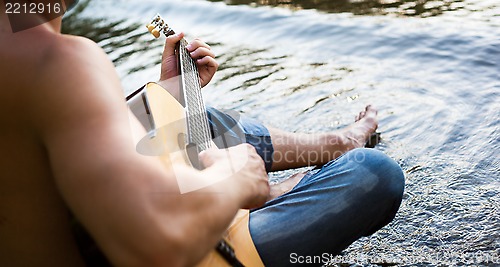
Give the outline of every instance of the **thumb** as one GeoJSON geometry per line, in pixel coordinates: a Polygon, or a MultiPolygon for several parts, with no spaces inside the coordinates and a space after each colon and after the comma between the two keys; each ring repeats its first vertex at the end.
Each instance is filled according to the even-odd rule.
{"type": "Polygon", "coordinates": [[[182,32],[168,36],[166,39],[165,47],[164,48],[163,57],[165,58],[169,56],[174,55],[175,51],[176,45],[184,36],[184,33],[182,32]]]}
{"type": "Polygon", "coordinates": [[[218,150],[216,149],[211,149],[213,148],[205,150],[201,152],[200,152],[198,156],[200,161],[205,168],[207,168],[213,165],[217,159],[218,155],[217,156],[218,150]]]}

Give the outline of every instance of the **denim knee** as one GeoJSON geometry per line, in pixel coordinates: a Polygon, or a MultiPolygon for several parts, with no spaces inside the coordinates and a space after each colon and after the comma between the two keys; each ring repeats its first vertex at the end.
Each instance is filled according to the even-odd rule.
{"type": "Polygon", "coordinates": [[[360,148],[352,151],[352,160],[359,164],[358,168],[362,169],[364,173],[368,172],[371,175],[365,175],[360,182],[369,184],[372,189],[366,197],[367,205],[372,205],[372,209],[378,211],[373,222],[364,235],[370,235],[393,220],[398,210],[401,203],[405,184],[403,171],[395,161],[380,151],[372,149],[360,148]]]}
{"type": "Polygon", "coordinates": [[[401,199],[403,194],[405,181],[404,178],[404,174],[400,166],[392,159],[382,152],[374,149],[362,148],[351,150],[351,159],[358,163],[362,167],[370,172],[376,179],[378,186],[376,187],[383,191],[378,193],[388,198],[396,200],[401,199]]]}

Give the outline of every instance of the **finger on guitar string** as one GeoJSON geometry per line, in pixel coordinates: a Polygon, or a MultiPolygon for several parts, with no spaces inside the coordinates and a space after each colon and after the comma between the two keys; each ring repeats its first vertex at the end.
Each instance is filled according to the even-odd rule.
{"type": "Polygon", "coordinates": [[[189,43],[186,47],[190,53],[198,48],[203,47],[208,49],[209,50],[211,49],[210,45],[209,45],[205,42],[198,38],[195,38],[194,40],[189,43]]]}
{"type": "Polygon", "coordinates": [[[200,58],[196,60],[196,63],[200,66],[207,65],[209,67],[213,67],[218,68],[219,64],[218,63],[213,57],[206,56],[201,58],[200,58]]]}
{"type": "Polygon", "coordinates": [[[191,56],[193,59],[197,59],[202,58],[207,56],[213,58],[215,58],[215,55],[212,50],[209,49],[205,47],[199,47],[191,51],[187,50],[189,51],[191,56]]]}

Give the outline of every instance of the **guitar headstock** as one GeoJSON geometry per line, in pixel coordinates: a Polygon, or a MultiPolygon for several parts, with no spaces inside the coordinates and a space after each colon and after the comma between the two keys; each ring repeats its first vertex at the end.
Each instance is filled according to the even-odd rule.
{"type": "Polygon", "coordinates": [[[147,27],[149,32],[156,38],[160,38],[160,34],[162,31],[164,35],[167,36],[171,35],[175,33],[168,25],[165,21],[161,16],[162,15],[157,14],[146,26],[147,27]]]}

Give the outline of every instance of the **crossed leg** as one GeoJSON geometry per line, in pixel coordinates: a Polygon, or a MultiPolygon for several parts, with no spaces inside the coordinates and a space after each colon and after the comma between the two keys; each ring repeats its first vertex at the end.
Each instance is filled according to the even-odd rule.
{"type": "Polygon", "coordinates": [[[275,129],[269,129],[252,120],[235,118],[222,112],[209,108],[209,119],[213,127],[214,136],[224,136],[224,145],[229,145],[247,142],[253,145],[264,160],[267,169],[273,171],[315,165],[323,167],[293,176],[284,182],[273,187],[272,196],[264,206],[251,211],[249,225],[251,235],[258,252],[266,266],[279,266],[302,265],[297,261],[302,256],[323,256],[323,252],[331,256],[337,254],[360,237],[372,234],[393,219],[401,202],[404,185],[404,174],[396,162],[377,150],[361,148],[377,127],[376,110],[369,106],[358,115],[355,123],[344,129],[328,133],[316,134],[303,134],[289,133],[275,129]]]}

